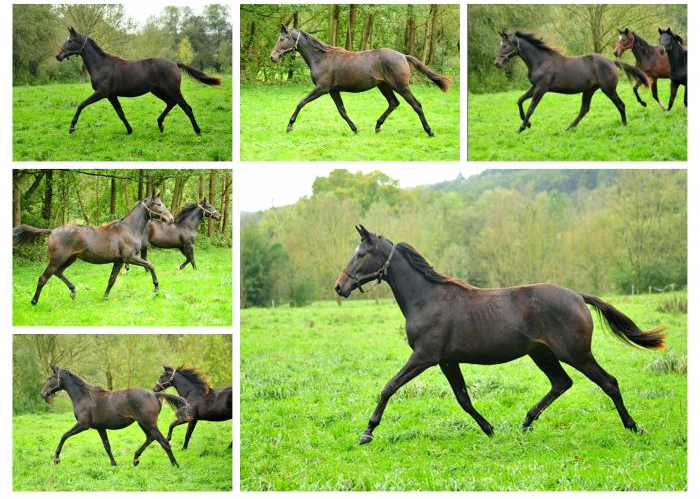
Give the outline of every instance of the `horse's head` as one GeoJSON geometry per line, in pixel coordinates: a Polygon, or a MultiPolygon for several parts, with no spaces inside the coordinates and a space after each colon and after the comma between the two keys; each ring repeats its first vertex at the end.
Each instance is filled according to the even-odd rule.
{"type": "Polygon", "coordinates": [[[496,68],[500,68],[507,62],[516,55],[520,53],[520,45],[519,38],[514,34],[509,34],[505,32],[500,32],[501,40],[499,49],[495,61],[496,68]]]}
{"type": "Polygon", "coordinates": [[[221,219],[221,215],[215,207],[207,201],[206,197],[199,200],[198,206],[204,211],[204,216],[208,216],[218,221],[221,219]]]}
{"type": "Polygon", "coordinates": [[[164,371],[160,376],[153,388],[153,392],[159,392],[168,388],[172,386],[172,381],[175,375],[176,369],[171,366],[167,366],[163,366],[164,371]]]}
{"type": "Polygon", "coordinates": [[[360,243],[355,250],[349,262],[337,279],[335,285],[335,291],[341,296],[347,298],[355,288],[363,292],[362,285],[375,280],[380,282],[385,277],[394,252],[393,244],[388,257],[382,255],[382,245],[390,244],[386,239],[368,231],[364,226],[360,225],[355,227],[361,237],[360,243]]]}
{"type": "Polygon", "coordinates": [[[682,38],[679,36],[673,33],[670,27],[665,30],[660,29],[662,28],[658,28],[659,36],[660,34],[659,44],[661,48],[661,52],[664,53],[670,52],[674,44],[679,43],[677,44],[682,45],[682,38]]]}
{"type": "Polygon", "coordinates": [[[173,222],[174,218],[160,198],[160,193],[155,193],[142,201],[148,212],[151,219],[155,218],[169,224],[173,222]]]}
{"type": "Polygon", "coordinates": [[[61,369],[55,366],[51,366],[49,374],[44,385],[41,390],[40,394],[43,399],[48,402],[50,396],[59,391],[63,389],[63,387],[60,375],[61,369]]]}
{"type": "Polygon", "coordinates": [[[73,27],[68,27],[69,35],[64,43],[55,57],[60,62],[64,59],[74,55],[82,55],[83,50],[89,38],[77,32],[73,27]]]}
{"type": "Polygon", "coordinates": [[[288,29],[285,25],[280,25],[280,34],[275,46],[273,48],[271,52],[270,57],[273,62],[278,62],[282,56],[297,49],[299,40],[301,36],[301,31],[296,29],[288,29]]]}
{"type": "Polygon", "coordinates": [[[619,30],[619,36],[613,51],[615,57],[621,57],[624,51],[630,49],[634,46],[635,36],[633,32],[630,32],[628,28],[623,29],[625,30],[619,30]]]}

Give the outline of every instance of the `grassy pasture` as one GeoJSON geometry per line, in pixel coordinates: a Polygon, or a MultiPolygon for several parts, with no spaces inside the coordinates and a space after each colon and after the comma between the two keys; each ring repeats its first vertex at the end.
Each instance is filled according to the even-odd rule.
{"type": "Polygon", "coordinates": [[[201,135],[196,135],[186,114],[177,106],[165,117],[163,134],[158,130],[157,119],[165,107],[163,101],[150,94],[135,98],[121,98],[120,101],[126,117],[134,130],[130,136],[108,100],[104,99],[83,109],[74,134],[68,134],[69,125],[79,103],[91,95],[92,89],[89,83],[24,86],[13,87],[13,160],[18,161],[227,161],[232,159],[232,77],[224,77],[222,85],[217,88],[209,87],[184,76],[182,80],[182,93],[189,104],[202,131],[201,135]]]}
{"type": "Polygon", "coordinates": [[[549,390],[549,382],[528,357],[497,366],[462,365],[474,405],[495,427],[495,437],[488,439],[458,405],[439,368],[433,367],[399,390],[389,403],[373,442],[362,447],[357,443],[385,383],[395,374],[409,356],[400,312],[393,300],[369,301],[323,302],[304,308],[251,309],[241,310],[241,490],[685,490],[687,486],[687,376],[667,367],[684,363],[686,354],[687,316],[683,313],[658,311],[663,295],[609,297],[605,298],[633,318],[642,329],[668,323],[668,349],[660,352],[631,348],[602,331],[596,322],[593,351],[600,364],[618,379],[626,405],[644,433],[634,434],[625,430],[610,399],[595,385],[572,368],[566,367],[575,385],[549,408],[526,435],[519,430],[527,410],[549,390]]]}
{"type": "Polygon", "coordinates": [[[411,87],[413,93],[421,103],[427,120],[436,136],[431,138],[426,135],[415,111],[399,96],[400,105],[387,119],[378,135],[374,130],[377,119],[387,108],[387,101],[377,89],[355,94],[341,93],[348,115],[358,128],[358,134],[353,133],[339,114],[330,96],[325,95],[306,105],[301,111],[290,134],[286,132],[287,123],[297,104],[313,87],[311,82],[305,85],[283,84],[276,86],[241,85],[240,127],[241,161],[458,161],[460,140],[459,85],[454,83],[447,94],[431,84],[416,84],[411,87]]]}
{"type": "Polygon", "coordinates": [[[232,256],[230,248],[195,246],[196,272],[188,265],[182,272],[177,269],[185,259],[178,250],[164,250],[149,248],[148,259],[155,267],[160,286],[160,294],[154,294],[151,274],[140,267],[132,266],[130,272],[118,276],[107,301],[102,298],[111,272],[112,265],[94,265],[78,261],[66,270],[65,275],[76,286],[77,294],[74,300],[70,299],[67,286],[54,276],[46,283],[36,307],[30,304],[39,277],[46,267],[46,261],[28,262],[13,265],[13,325],[19,326],[230,326],[232,322],[232,256]]]}
{"type": "MultiPolygon", "coordinates": [[[[172,447],[180,468],[172,467],[166,454],[157,442],[153,442],[142,454],[139,466],[133,467],[133,455],[145,440],[145,436],[136,423],[122,430],[108,431],[108,436],[117,466],[112,468],[97,431],[91,429],[69,438],[64,445],[58,466],[53,464],[53,454],[63,434],[75,424],[75,419],[69,408],[70,401],[62,397],[55,402],[70,412],[14,415],[13,420],[13,490],[18,491],[230,491],[232,487],[232,453],[228,447],[231,441],[231,422],[199,422],[186,451],[181,451],[186,425],[178,426],[173,432],[172,447]]],[[[164,404],[159,420],[159,428],[166,437],[169,423],[174,419],[172,411],[164,404]]]]}
{"type": "MultiPolygon", "coordinates": [[[[618,86],[618,93],[626,106],[628,126],[622,126],[618,109],[601,91],[595,93],[588,113],[573,130],[564,131],[579,113],[582,95],[545,94],[531,118],[532,127],[518,134],[520,120],[517,101],[527,88],[517,91],[489,94],[468,94],[468,160],[476,161],[687,161],[687,111],[683,105],[681,88],[670,113],[664,112],[652,98],[650,90],[640,88],[640,95],[647,103],[646,109],[637,102],[630,85],[623,79],[618,86]]],[[[659,80],[659,98],[666,106],[669,96],[669,80],[659,80]]],[[[531,101],[524,102],[525,112],[531,101]]]]}

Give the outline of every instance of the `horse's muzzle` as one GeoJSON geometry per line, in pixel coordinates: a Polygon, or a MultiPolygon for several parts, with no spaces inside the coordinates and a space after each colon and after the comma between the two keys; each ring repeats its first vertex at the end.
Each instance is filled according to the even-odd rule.
{"type": "Polygon", "coordinates": [[[67,55],[63,52],[59,52],[55,57],[58,62],[62,62],[62,61],[66,56],[67,55]]]}
{"type": "Polygon", "coordinates": [[[496,67],[500,69],[503,65],[504,60],[497,58],[496,59],[494,63],[496,67]]]}

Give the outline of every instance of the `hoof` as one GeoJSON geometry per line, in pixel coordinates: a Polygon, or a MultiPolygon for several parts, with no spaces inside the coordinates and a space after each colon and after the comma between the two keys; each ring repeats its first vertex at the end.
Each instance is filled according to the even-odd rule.
{"type": "Polygon", "coordinates": [[[361,445],[369,443],[373,440],[373,435],[369,434],[362,434],[362,435],[359,442],[360,444],[361,445]]]}
{"type": "Polygon", "coordinates": [[[134,458],[134,465],[135,467],[138,466],[139,462],[140,462],[138,458],[134,458]]]}
{"type": "Polygon", "coordinates": [[[162,134],[164,130],[164,128],[162,124],[158,124],[158,125],[159,130],[162,134]]]}
{"type": "Polygon", "coordinates": [[[60,459],[58,457],[54,457],[53,462],[55,463],[53,464],[58,464],[60,463],[60,459]]]}
{"type": "Polygon", "coordinates": [[[69,130],[69,134],[72,134],[75,130],[75,128],[74,127],[70,127],[69,130]]]}
{"type": "Polygon", "coordinates": [[[36,306],[37,302],[36,300],[31,300],[31,304],[32,306],[36,306]]]}
{"type": "Polygon", "coordinates": [[[108,300],[109,294],[107,293],[106,292],[103,296],[103,300],[108,300]]]}
{"type": "Polygon", "coordinates": [[[532,127],[531,126],[531,124],[528,120],[527,127],[528,128],[532,127]]]}
{"type": "Polygon", "coordinates": [[[132,134],[132,129],[127,129],[127,134],[130,135],[132,134]]]}
{"type": "Polygon", "coordinates": [[[644,107],[647,107],[647,103],[643,101],[639,103],[644,107]]]}
{"type": "Polygon", "coordinates": [[[291,125],[287,127],[287,132],[291,132],[293,129],[291,125]]]}
{"type": "Polygon", "coordinates": [[[155,295],[159,294],[159,289],[157,288],[154,289],[154,294],[157,294],[155,295]]]}
{"type": "Polygon", "coordinates": [[[380,133],[381,129],[382,128],[375,128],[375,133],[380,133]]]}
{"type": "Polygon", "coordinates": [[[71,291],[70,296],[71,299],[74,299],[76,295],[76,292],[75,291],[71,291]]]}

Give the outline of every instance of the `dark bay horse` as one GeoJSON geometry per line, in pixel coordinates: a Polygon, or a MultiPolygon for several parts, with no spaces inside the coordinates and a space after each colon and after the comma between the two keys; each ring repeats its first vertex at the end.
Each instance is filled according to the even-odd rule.
{"type": "Polygon", "coordinates": [[[217,221],[222,217],[215,207],[207,202],[206,197],[195,203],[189,203],[176,215],[173,224],[167,224],[157,221],[149,221],[143,233],[141,248],[141,258],[147,260],[147,250],[149,246],[169,249],[178,248],[187,259],[179,266],[181,271],[189,262],[196,271],[193,247],[196,236],[197,229],[205,217],[210,217],[217,221]]]}
{"type": "Polygon", "coordinates": [[[513,34],[501,33],[501,44],[494,64],[500,68],[506,62],[516,56],[520,56],[528,68],[528,78],[532,85],[530,89],[518,99],[518,105],[522,123],[519,128],[519,133],[531,126],[530,118],[545,93],[550,92],[565,94],[575,94],[582,93],[582,102],[579,114],[567,128],[568,130],[576,126],[589,110],[592,96],[599,88],[614,103],[620,114],[623,125],[627,124],[624,104],[616,92],[618,80],[618,71],[616,67],[620,68],[643,85],[648,86],[647,75],[635,67],[620,61],[613,61],[599,54],[592,54],[574,57],[565,56],[532,34],[517,31],[513,34]],[[527,113],[523,113],[523,102],[532,97],[527,113]]]}
{"type": "Polygon", "coordinates": [[[94,92],[91,96],[79,104],[70,126],[69,133],[73,133],[80,114],[85,107],[107,97],[130,135],[133,131],[123,112],[118,97],[137,97],[150,92],[165,103],[166,107],[157,120],[159,130],[163,132],[163,120],[175,105],[179,105],[189,118],[195,132],[199,134],[200,130],[191,108],[182,95],[180,89],[182,69],[198,81],[207,85],[216,86],[221,84],[220,78],[209,76],[197,69],[182,63],[160,58],[151,58],[139,60],[127,60],[108,54],[90,37],[80,34],[70,27],[68,38],[55,57],[59,61],[74,55],[80,55],[89,74],[94,92]]]}
{"type": "Polygon", "coordinates": [[[178,418],[186,421],[190,418],[187,403],[183,398],[171,394],[157,393],[139,388],[111,391],[89,384],[76,374],[66,369],[51,366],[51,371],[41,391],[42,398],[48,401],[50,396],[61,390],[65,390],[72,401],[76,424],[62,436],[54,456],[54,463],[58,465],[62,447],[68,438],[91,428],[98,431],[112,466],[117,466],[112,453],[106,430],[124,429],[136,421],[146,436],[146,441],[135,453],[133,462],[136,467],[139,463],[139,457],[154,439],[160,444],[168,456],[172,465],[178,466],[169,443],[158,429],[157,421],[161,408],[161,399],[172,405],[178,418]]]}
{"type": "MultiPolygon", "coordinates": [[[[188,425],[182,450],[187,449],[188,443],[198,420],[211,421],[224,421],[232,419],[232,388],[214,389],[205,375],[198,369],[194,367],[182,367],[163,366],[164,370],[153,389],[156,393],[171,387],[175,388],[180,396],[188,401],[191,416],[188,425]]],[[[179,418],[171,423],[169,429],[167,439],[171,440],[173,429],[186,421],[179,418]]]]}
{"type": "MultiPolygon", "coordinates": [[[[662,109],[666,109],[659,100],[657,88],[657,80],[670,78],[670,67],[668,58],[662,48],[658,46],[653,46],[636,33],[626,28],[623,30],[619,30],[619,36],[614,49],[614,56],[621,57],[625,50],[631,49],[636,61],[635,66],[646,74],[650,80],[652,95],[662,109]]],[[[638,101],[642,106],[646,107],[646,102],[640,98],[638,91],[638,87],[642,84],[638,81],[633,88],[636,97],[638,101]]]]}
{"type": "Polygon", "coordinates": [[[667,110],[670,111],[674,102],[678,88],[681,84],[685,87],[684,98],[684,104],[687,109],[687,50],[683,45],[683,39],[678,35],[673,33],[670,27],[665,30],[658,28],[660,36],[659,43],[663,50],[668,56],[670,67],[671,89],[669,102],[667,110]]]}
{"type": "Polygon", "coordinates": [[[410,73],[413,67],[425,75],[444,92],[448,91],[452,79],[434,73],[417,58],[386,48],[354,52],[327,45],[308,33],[281,25],[281,33],[270,55],[272,61],[278,62],[283,55],[295,51],[299,52],[310,69],[312,80],[315,86],[298,104],[288,123],[287,131],[290,132],[302,107],[325,94],[330,94],[340,115],[347,123],[353,132],[357,132],[357,128],[347,115],[340,93],[345,92],[358,93],[377,87],[388,102],[388,108],[378,119],[375,126],[375,132],[379,132],[383,123],[395,108],[399,106],[399,101],[394,92],[402,96],[418,115],[425,131],[430,137],[434,135],[424,115],[422,107],[409,88],[410,73]]]}
{"type": "Polygon", "coordinates": [[[572,386],[572,381],[559,362],[565,362],[580,371],[599,386],[613,401],[625,428],[636,431],[637,426],[624,405],[617,381],[597,363],[591,352],[593,321],[586,304],[591,305],[603,318],[614,335],[627,343],[655,349],[664,347],[664,327],[642,331],[626,316],[609,304],[593,296],[579,293],[551,284],[538,284],[498,289],[482,289],[435,271],[418,252],[405,242],[396,244],[359,226],[361,241],[346,267],[336,281],[335,290],[341,296],[348,297],[352,291],[371,281],[387,281],[406,320],[406,333],[409,345],[413,351],[407,362],[382,390],[379,402],[360,440],[361,444],[370,442],[391,396],[402,386],[429,368],[439,364],[462,408],[471,415],[486,434],[492,436],[493,426],[472,406],[459,365],[465,363],[489,365],[503,363],[528,355],[550,380],[551,390],[528,411],[522,426],[525,431],[552,402],[572,386]]]}
{"type": "Polygon", "coordinates": [[[159,198],[159,193],[138,202],[124,218],[99,226],[67,225],[52,229],[42,229],[24,225],[13,228],[13,246],[34,240],[45,235],[49,235],[47,243],[49,263],[45,270],[39,278],[37,288],[31,303],[36,306],[42,289],[50,277],[55,275],[66,284],[70,291],[70,295],[73,299],[76,293],[75,286],[63,275],[64,271],[78,259],[95,264],[113,264],[112,272],[103,298],[107,298],[120,270],[124,264],[133,264],[144,267],[151,273],[155,293],[160,290],[154,267],[136,254],[140,251],[143,232],[150,218],[156,218],[169,223],[173,221],[173,217],[159,198]]]}

